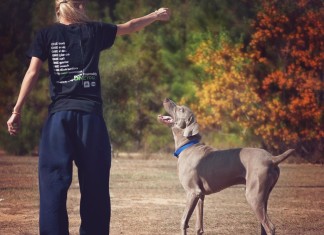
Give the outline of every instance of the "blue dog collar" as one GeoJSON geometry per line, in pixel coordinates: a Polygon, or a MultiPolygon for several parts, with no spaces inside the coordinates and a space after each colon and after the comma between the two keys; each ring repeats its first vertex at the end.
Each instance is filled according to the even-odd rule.
{"type": "Polygon", "coordinates": [[[177,149],[174,153],[174,156],[178,158],[179,154],[184,150],[195,144],[199,143],[199,140],[193,140],[191,141],[177,149]]]}

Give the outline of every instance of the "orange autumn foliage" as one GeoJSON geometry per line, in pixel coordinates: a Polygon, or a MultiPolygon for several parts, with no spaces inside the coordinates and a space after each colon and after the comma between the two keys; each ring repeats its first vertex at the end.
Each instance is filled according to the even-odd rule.
{"type": "Polygon", "coordinates": [[[255,90],[256,85],[255,81],[249,72],[249,62],[250,60],[246,54],[242,52],[242,45],[232,45],[228,41],[226,36],[221,36],[218,42],[218,46],[214,45],[212,41],[203,42],[194,54],[189,58],[203,68],[205,72],[212,78],[208,79],[199,86],[196,91],[196,96],[200,101],[192,105],[200,124],[202,128],[212,127],[217,128],[224,127],[230,121],[237,121],[246,126],[253,117],[254,113],[258,112],[258,104],[260,100],[255,90]]]}
{"type": "Polygon", "coordinates": [[[261,119],[255,131],[264,138],[266,143],[278,149],[286,145],[291,145],[307,147],[307,143],[316,143],[323,144],[324,132],[323,117],[324,113],[323,102],[324,83],[323,78],[324,44],[324,9],[323,2],[318,0],[297,0],[291,1],[263,0],[262,7],[254,24],[255,32],[250,43],[252,57],[256,63],[256,71],[260,73],[260,67],[266,67],[258,78],[263,82],[259,90],[259,94],[264,104],[263,112],[267,114],[268,122],[261,124],[261,119]]]}
{"type": "Polygon", "coordinates": [[[268,148],[280,150],[290,147],[295,147],[307,152],[312,152],[314,146],[319,149],[323,149],[324,129],[324,80],[323,76],[324,48],[324,11],[323,2],[319,0],[262,0],[262,6],[253,25],[254,30],[250,44],[250,51],[242,52],[240,45],[232,45],[225,40],[218,42],[220,47],[214,48],[212,42],[203,42],[191,58],[192,61],[198,65],[202,66],[210,78],[197,87],[196,96],[199,102],[194,107],[202,127],[213,126],[220,126],[224,121],[235,121],[243,127],[252,129],[254,133],[262,138],[263,142],[268,148]]]}

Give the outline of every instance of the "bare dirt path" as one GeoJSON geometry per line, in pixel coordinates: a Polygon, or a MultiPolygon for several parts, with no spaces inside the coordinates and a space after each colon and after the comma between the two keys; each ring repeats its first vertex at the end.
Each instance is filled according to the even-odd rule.
{"type": "MultiPolygon", "coordinates": [[[[180,219],[185,205],[185,194],[178,180],[176,170],[176,159],[169,156],[152,156],[147,160],[135,158],[115,158],[112,163],[111,182],[111,192],[112,210],[111,235],[166,235],[179,234],[180,219]]],[[[277,234],[288,235],[304,234],[309,235],[324,234],[324,166],[305,164],[282,164],[280,180],[270,196],[269,205],[269,213],[277,229],[277,234]]],[[[37,157],[28,157],[20,158],[16,157],[0,156],[0,235],[38,235],[38,208],[37,157]]],[[[205,204],[205,234],[209,235],[234,234],[259,234],[260,227],[244,198],[244,186],[236,186],[206,197],[205,204]]],[[[77,235],[79,223],[79,201],[80,197],[75,170],[75,176],[69,192],[68,205],[71,235],[77,235]]],[[[189,234],[194,234],[194,215],[190,222],[189,234]]]]}

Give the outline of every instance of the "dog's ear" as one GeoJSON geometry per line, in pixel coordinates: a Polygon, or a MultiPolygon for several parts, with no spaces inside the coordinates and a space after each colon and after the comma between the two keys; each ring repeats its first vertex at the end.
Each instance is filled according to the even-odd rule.
{"type": "Polygon", "coordinates": [[[187,125],[184,131],[183,135],[184,137],[188,137],[196,135],[199,133],[199,126],[194,117],[195,116],[191,116],[186,124],[187,124],[187,125]]]}

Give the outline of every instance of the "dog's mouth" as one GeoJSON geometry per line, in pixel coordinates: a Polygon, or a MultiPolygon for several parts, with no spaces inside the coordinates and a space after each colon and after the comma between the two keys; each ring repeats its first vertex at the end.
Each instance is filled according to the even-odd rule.
{"type": "Polygon", "coordinates": [[[171,116],[159,115],[158,116],[158,121],[164,124],[169,125],[173,124],[174,122],[173,118],[171,116]]]}
{"type": "Polygon", "coordinates": [[[172,114],[173,114],[173,109],[176,105],[173,101],[167,98],[163,101],[163,105],[165,110],[167,114],[168,115],[158,115],[158,120],[159,122],[164,124],[170,127],[175,123],[175,122],[174,118],[172,114]],[[172,116],[169,116],[170,115],[172,116]]]}

